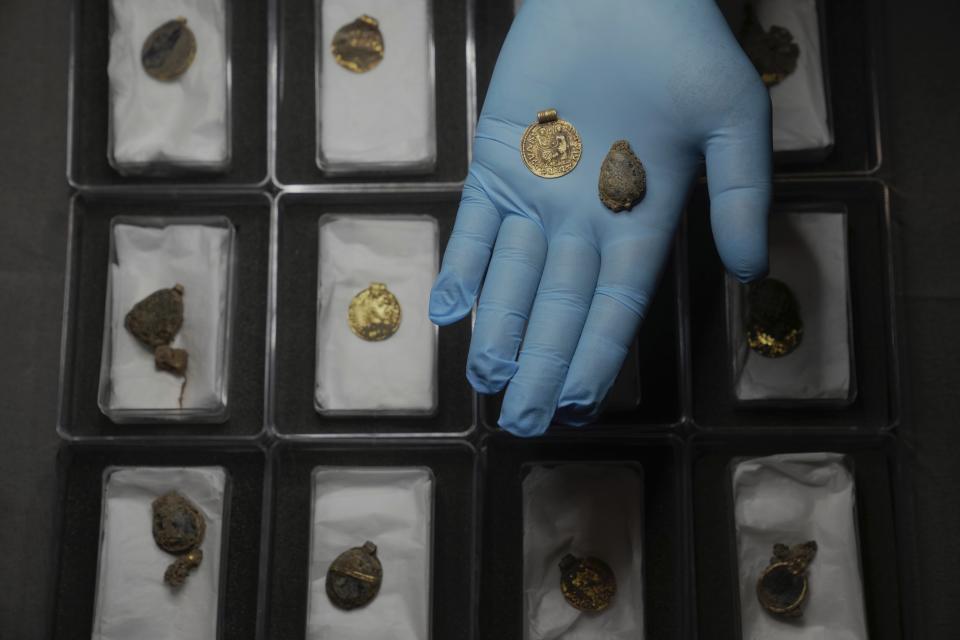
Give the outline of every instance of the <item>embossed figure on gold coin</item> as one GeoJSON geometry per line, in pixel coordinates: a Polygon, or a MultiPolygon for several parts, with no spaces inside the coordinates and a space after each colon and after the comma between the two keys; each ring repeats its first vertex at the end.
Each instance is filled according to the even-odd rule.
{"type": "Polygon", "coordinates": [[[187,18],[180,17],[163,24],[148,35],[141,49],[141,62],[147,74],[157,80],[167,82],[174,80],[185,73],[195,59],[197,48],[196,38],[187,25],[187,18]]]}
{"type": "Polygon", "coordinates": [[[402,314],[401,307],[398,300],[384,283],[371,283],[371,285],[354,296],[348,309],[348,319],[350,327],[354,334],[367,341],[381,341],[391,337],[397,332],[401,324],[402,314]]]}
{"type": "Polygon", "coordinates": [[[532,173],[542,178],[558,178],[570,173],[578,165],[582,152],[582,144],[578,133],[572,124],[558,118],[556,110],[551,109],[538,113],[538,122],[531,125],[525,130],[521,142],[521,154],[523,162],[532,173]]]}
{"type": "Polygon", "coordinates": [[[365,73],[376,67],[383,59],[385,50],[383,37],[376,19],[367,15],[363,15],[354,21],[340,28],[333,37],[331,47],[334,58],[340,66],[354,73],[365,73]]]}
{"type": "Polygon", "coordinates": [[[809,592],[807,569],[816,554],[818,547],[816,541],[809,541],[789,547],[779,543],[774,545],[774,554],[769,564],[762,573],[757,582],[757,592],[758,600],[765,610],[774,615],[789,618],[797,618],[802,616],[803,608],[808,598],[809,592]]]}
{"type": "Polygon", "coordinates": [[[568,553],[559,564],[561,575],[561,592],[568,603],[576,609],[587,612],[598,612],[607,608],[611,603],[616,593],[617,587],[615,576],[612,569],[603,561],[594,557],[578,558],[568,553]]]}

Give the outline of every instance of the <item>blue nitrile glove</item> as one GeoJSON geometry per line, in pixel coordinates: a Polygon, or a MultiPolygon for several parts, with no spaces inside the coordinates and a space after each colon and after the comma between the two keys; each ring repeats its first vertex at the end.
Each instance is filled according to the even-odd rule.
{"type": "Polygon", "coordinates": [[[593,421],[616,376],[654,292],[701,156],[706,158],[715,242],[726,267],[742,282],[762,276],[767,270],[766,221],[771,192],[770,99],[764,86],[712,0],[527,0],[516,18],[500,54],[475,137],[474,155],[455,226],[430,301],[430,318],[441,326],[468,316],[483,282],[467,366],[467,377],[478,392],[490,394],[507,388],[498,424],[515,435],[532,436],[545,432],[555,414],[561,423],[580,425],[593,421]],[[564,178],[544,179],[534,175],[523,165],[519,149],[521,136],[542,109],[554,108],[578,129],[584,149],[578,167],[564,178]],[[599,201],[597,184],[601,164],[613,141],[626,139],[647,170],[647,195],[632,211],[614,214],[599,201]]]}

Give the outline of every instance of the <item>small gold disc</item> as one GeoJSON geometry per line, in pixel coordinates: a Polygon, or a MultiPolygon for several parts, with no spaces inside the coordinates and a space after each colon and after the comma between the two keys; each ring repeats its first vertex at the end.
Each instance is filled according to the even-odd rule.
{"type": "Polygon", "coordinates": [[[163,24],[148,35],[143,45],[141,53],[141,62],[147,74],[157,80],[168,82],[176,79],[186,72],[195,59],[197,48],[196,38],[188,26],[186,18],[180,17],[163,24]]]}
{"type": "Polygon", "coordinates": [[[387,288],[384,283],[372,283],[369,287],[361,291],[353,298],[349,307],[348,316],[349,325],[354,334],[367,341],[381,341],[389,338],[397,332],[401,323],[402,315],[400,304],[395,296],[387,288]]]}
{"type": "Polygon", "coordinates": [[[567,175],[578,165],[582,152],[582,144],[579,134],[572,124],[558,118],[556,110],[551,109],[538,113],[538,122],[531,125],[525,130],[521,142],[521,157],[527,168],[536,175],[543,178],[557,178],[567,175]]]}
{"type": "Polygon", "coordinates": [[[614,572],[604,561],[594,557],[578,558],[568,553],[559,564],[561,575],[561,591],[566,601],[576,609],[587,612],[599,612],[609,607],[616,593],[617,587],[614,572]]]}
{"type": "Polygon", "coordinates": [[[376,67],[382,60],[384,56],[384,41],[377,19],[367,15],[362,15],[353,22],[342,26],[333,37],[331,47],[334,58],[340,66],[354,73],[365,73],[376,67]]]}

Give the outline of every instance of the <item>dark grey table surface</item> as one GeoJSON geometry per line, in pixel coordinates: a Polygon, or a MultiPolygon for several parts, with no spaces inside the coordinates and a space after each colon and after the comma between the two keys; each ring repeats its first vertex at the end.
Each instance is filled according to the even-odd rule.
{"type": "MultiPolygon", "coordinates": [[[[47,618],[53,579],[51,547],[57,446],[55,416],[68,198],[65,176],[68,3],[61,0],[4,0],[0,5],[0,348],[0,564],[0,639],[39,638],[47,618]]],[[[884,165],[880,174],[892,187],[896,235],[901,246],[899,295],[904,317],[902,327],[905,418],[901,434],[913,466],[918,557],[917,638],[954,638],[960,619],[960,466],[955,463],[960,445],[960,172],[956,155],[960,145],[960,77],[956,66],[960,56],[960,4],[946,1],[908,2],[886,0],[884,62],[884,165]]]]}

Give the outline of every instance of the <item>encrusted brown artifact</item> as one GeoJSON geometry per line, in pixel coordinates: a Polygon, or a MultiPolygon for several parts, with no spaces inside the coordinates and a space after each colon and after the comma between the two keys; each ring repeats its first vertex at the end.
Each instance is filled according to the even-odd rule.
{"type": "Polygon", "coordinates": [[[774,545],[771,561],[759,577],[757,584],[757,592],[758,600],[765,610],[774,615],[789,618],[802,617],[803,608],[809,596],[807,569],[817,552],[817,543],[813,540],[790,547],[779,543],[774,545]]]}
{"type": "Polygon", "coordinates": [[[740,35],[741,46],[759,73],[765,85],[769,88],[779,83],[796,70],[800,51],[790,31],[783,27],[774,25],[766,31],[760,23],[752,4],[746,4],[744,11],[744,20],[740,35]]]}
{"type": "Polygon", "coordinates": [[[371,283],[371,285],[354,296],[348,310],[348,322],[353,333],[364,340],[371,341],[382,341],[394,335],[399,329],[402,318],[402,311],[398,300],[384,283],[371,283]]]}
{"type": "Polygon", "coordinates": [[[789,287],[781,281],[773,278],[766,278],[748,286],[746,331],[749,347],[761,355],[770,358],[782,357],[791,353],[801,344],[804,328],[799,305],[789,287]]]}
{"type": "Polygon", "coordinates": [[[385,50],[383,37],[376,19],[367,15],[363,15],[352,22],[343,26],[335,33],[331,46],[332,52],[337,63],[344,68],[355,73],[365,73],[376,67],[383,59],[385,50]]]}
{"type": "Polygon", "coordinates": [[[526,129],[521,140],[521,157],[526,167],[537,176],[544,178],[556,178],[564,176],[573,171],[579,162],[582,152],[582,144],[579,134],[572,124],[559,118],[556,109],[548,109],[537,114],[537,121],[526,129]]]}
{"type": "Polygon", "coordinates": [[[175,491],[171,491],[155,499],[152,504],[153,518],[152,533],[157,546],[167,553],[178,556],[174,563],[170,564],[164,574],[164,580],[170,587],[179,587],[184,583],[190,572],[201,564],[203,556],[200,547],[205,537],[206,525],[203,515],[193,503],[175,491]]]}
{"type": "Polygon", "coordinates": [[[615,213],[631,209],[643,198],[646,190],[646,175],[643,165],[633,152],[627,140],[619,140],[612,145],[601,166],[598,188],[601,202],[615,213]]]}
{"type": "Polygon", "coordinates": [[[180,17],[163,24],[148,35],[142,47],[141,56],[142,64],[147,74],[157,80],[167,82],[174,80],[186,72],[194,60],[197,52],[197,42],[192,30],[188,28],[186,18],[180,17]]]}
{"type": "Polygon", "coordinates": [[[126,315],[124,324],[128,331],[142,343],[154,351],[156,369],[168,371],[177,375],[185,376],[188,363],[188,354],[186,350],[169,347],[182,326],[184,317],[183,286],[177,283],[173,288],[158,290],[137,303],[126,315]]]}
{"type": "Polygon", "coordinates": [[[340,609],[349,610],[365,606],[377,596],[382,580],[382,566],[378,558],[376,545],[367,540],[363,546],[349,549],[338,556],[329,567],[326,578],[326,592],[333,605],[340,609]]]}
{"type": "Polygon", "coordinates": [[[598,612],[607,608],[611,603],[616,593],[617,586],[615,576],[611,568],[603,561],[594,557],[577,558],[570,553],[561,559],[559,566],[561,575],[561,591],[567,602],[576,609],[587,612],[598,612]]]}

